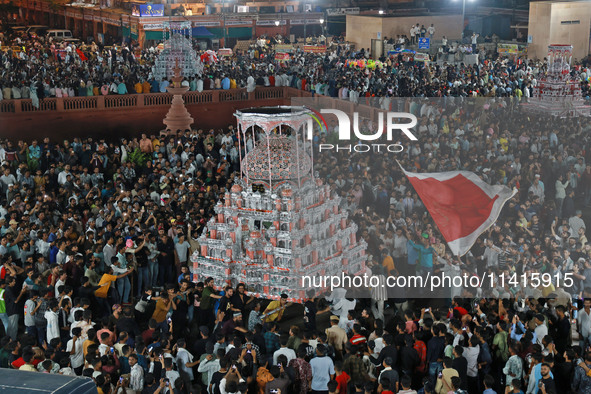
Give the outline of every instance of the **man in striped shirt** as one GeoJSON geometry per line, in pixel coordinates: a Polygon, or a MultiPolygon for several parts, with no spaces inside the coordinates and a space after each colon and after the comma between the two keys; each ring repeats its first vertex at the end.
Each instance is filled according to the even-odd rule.
{"type": "Polygon", "coordinates": [[[366,343],[367,341],[366,337],[361,334],[361,325],[357,323],[356,322],[353,326],[353,335],[349,341],[352,345],[362,345],[366,343]]]}

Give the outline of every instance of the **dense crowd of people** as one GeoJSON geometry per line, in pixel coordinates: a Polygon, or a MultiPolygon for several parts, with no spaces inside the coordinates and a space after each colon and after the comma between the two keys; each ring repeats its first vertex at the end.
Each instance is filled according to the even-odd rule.
{"type": "MultiPolygon", "coordinates": [[[[0,320],[5,334],[0,341],[0,367],[93,378],[100,393],[369,393],[588,393],[591,389],[591,247],[586,236],[585,212],[591,203],[591,157],[589,125],[580,120],[530,116],[517,106],[517,99],[546,67],[540,63],[491,61],[478,66],[420,67],[390,59],[383,68],[368,72],[345,67],[346,49],[340,46],[328,56],[298,54],[284,68],[272,68],[265,50],[233,59],[245,84],[287,84],[329,96],[359,100],[352,92],[381,96],[376,105],[408,111],[419,117],[418,141],[404,141],[402,154],[353,153],[346,150],[315,155],[315,169],[341,199],[341,207],[358,226],[358,237],[367,241],[368,269],[375,275],[407,275],[442,272],[454,275],[522,275],[549,274],[550,280],[527,286],[522,280],[497,282],[489,288],[449,287],[430,293],[389,294],[374,288],[370,299],[339,291],[316,299],[311,292],[303,306],[289,305],[285,297],[273,302],[253,298],[244,284],[217,283],[192,271],[191,254],[200,252],[198,238],[240,169],[239,159],[251,150],[254,142],[239,146],[235,128],[179,131],[173,135],[148,135],[121,141],[78,137],[63,141],[16,141],[7,139],[0,141],[0,320]],[[419,172],[470,170],[492,184],[503,184],[518,190],[498,219],[461,260],[452,256],[425,208],[394,160],[407,170],[419,172]],[[423,98],[395,100],[394,96],[423,98]]],[[[93,87],[114,77],[125,83],[138,76],[151,80],[148,59],[132,60],[130,50],[104,59],[102,51],[82,62],[76,49],[54,69],[44,65],[52,57],[42,45],[36,59],[3,55],[3,81],[35,79],[57,93],[57,86],[91,80],[93,87]]],[[[316,134],[313,144],[337,143],[337,129],[329,120],[328,129],[316,134]]],[[[213,88],[230,74],[223,62],[210,67],[213,88]]],[[[572,70],[588,93],[584,67],[572,70]]],[[[363,129],[376,129],[368,119],[363,129]]]]}
{"type": "MultiPolygon", "coordinates": [[[[454,100],[404,101],[404,107],[418,116],[420,141],[408,145],[403,154],[395,155],[405,169],[417,171],[470,170],[492,184],[505,184],[519,190],[496,222],[461,261],[452,257],[418,197],[393,162],[394,155],[339,152],[317,155],[315,167],[339,196],[367,244],[369,270],[390,275],[445,271],[458,274],[549,273],[553,279],[574,276],[574,286],[565,289],[555,282],[534,287],[509,282],[477,292],[469,288],[441,289],[431,301],[376,293],[369,299],[338,296],[307,300],[302,311],[296,305],[284,310],[285,300],[268,302],[251,298],[242,283],[233,287],[191,274],[190,255],[199,249],[197,237],[236,175],[240,155],[235,129],[182,131],[173,136],[155,135],[117,142],[79,138],[64,142],[3,140],[1,145],[0,242],[0,316],[5,330],[0,353],[0,367],[93,377],[101,392],[273,392],[412,392],[415,388],[427,393],[534,392],[584,392],[591,387],[589,341],[591,330],[590,292],[591,265],[582,210],[591,202],[588,125],[574,119],[559,121],[528,116],[507,102],[492,99],[485,104],[458,97],[454,100]]],[[[313,144],[335,141],[334,124],[317,136],[313,144]]]]}
{"type": "MultiPolygon", "coordinates": [[[[355,101],[362,97],[382,96],[397,97],[430,97],[463,96],[530,97],[539,75],[545,72],[546,64],[540,61],[526,60],[517,62],[495,56],[488,58],[482,52],[477,65],[415,62],[409,61],[404,54],[380,58],[378,66],[364,63],[352,67],[350,60],[369,60],[370,51],[362,48],[353,51],[349,45],[334,39],[327,52],[319,54],[301,52],[299,48],[286,61],[276,62],[273,47],[253,45],[248,51],[239,51],[230,57],[220,57],[219,62],[205,65],[203,74],[185,77],[191,91],[242,88],[252,91],[258,86],[289,86],[325,95],[355,101]]],[[[151,70],[160,51],[155,46],[140,51],[129,45],[118,48],[83,44],[78,47],[72,43],[46,42],[42,37],[24,38],[7,35],[3,41],[25,49],[16,53],[9,49],[1,55],[0,99],[31,98],[34,105],[46,97],[60,97],[165,92],[170,80],[157,80],[151,70]]],[[[572,68],[572,77],[582,82],[584,97],[589,93],[589,72],[587,68],[578,66],[572,68]]],[[[473,36],[473,44],[465,47],[451,42],[441,47],[447,52],[471,53],[476,44],[473,36]]]]}

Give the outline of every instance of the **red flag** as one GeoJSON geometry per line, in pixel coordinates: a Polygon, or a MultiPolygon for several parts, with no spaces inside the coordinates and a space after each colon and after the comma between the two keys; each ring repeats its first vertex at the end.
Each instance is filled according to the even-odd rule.
{"type": "Polygon", "coordinates": [[[76,51],[81,60],[86,61],[88,60],[84,53],[83,53],[80,49],[76,48],[76,51]]]}
{"type": "Polygon", "coordinates": [[[403,169],[410,182],[426,207],[454,255],[461,256],[467,253],[478,237],[496,221],[504,204],[518,192],[502,185],[489,185],[472,172],[464,171],[456,171],[436,173],[416,173],[408,172],[403,169]]]}

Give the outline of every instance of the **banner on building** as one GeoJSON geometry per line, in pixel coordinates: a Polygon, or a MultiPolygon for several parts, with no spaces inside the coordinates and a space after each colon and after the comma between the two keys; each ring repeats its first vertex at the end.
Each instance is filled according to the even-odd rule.
{"type": "Polygon", "coordinates": [[[164,16],[164,4],[133,4],[132,7],[132,16],[141,17],[159,17],[164,16]]]}
{"type": "Polygon", "coordinates": [[[193,21],[192,24],[193,27],[211,27],[220,26],[220,22],[218,21],[193,21]]]}
{"type": "Polygon", "coordinates": [[[275,54],[275,60],[282,62],[291,60],[290,59],[290,54],[288,53],[279,53],[279,52],[275,54]]]}
{"type": "Polygon", "coordinates": [[[326,52],[326,45],[304,45],[304,52],[313,53],[322,53],[326,52]]]}
{"type": "Polygon", "coordinates": [[[290,21],[290,25],[304,25],[304,24],[308,25],[317,24],[321,24],[321,22],[319,18],[307,18],[305,19],[291,19],[290,21]]]}
{"type": "Polygon", "coordinates": [[[103,18],[103,23],[112,24],[110,25],[118,26],[122,25],[122,21],[120,20],[115,19],[106,17],[103,18]]]}
{"type": "Polygon", "coordinates": [[[257,20],[256,23],[257,26],[274,26],[277,24],[274,22],[279,22],[280,27],[281,26],[285,26],[287,23],[287,21],[285,20],[278,21],[272,20],[257,20]]]}
{"type": "Polygon", "coordinates": [[[162,30],[164,29],[164,25],[161,23],[150,23],[148,24],[144,24],[142,25],[144,30],[151,30],[149,31],[156,30],[162,30]]]}
{"type": "Polygon", "coordinates": [[[414,56],[414,61],[421,61],[426,62],[430,61],[430,58],[428,54],[424,53],[417,52],[414,56]]]}
{"type": "Polygon", "coordinates": [[[328,16],[338,16],[350,14],[354,15],[359,14],[361,8],[357,7],[349,7],[347,8],[329,8],[326,10],[328,16]]]}
{"type": "Polygon", "coordinates": [[[249,20],[226,20],[225,23],[226,26],[252,26],[252,21],[251,19],[249,20]]]}
{"type": "Polygon", "coordinates": [[[292,45],[288,44],[276,44],[275,47],[275,51],[278,52],[287,53],[291,53],[294,51],[294,47],[292,45]]]}
{"type": "Polygon", "coordinates": [[[514,44],[498,43],[497,46],[497,52],[500,54],[511,55],[515,55],[519,53],[519,48],[518,44],[514,44]]]}

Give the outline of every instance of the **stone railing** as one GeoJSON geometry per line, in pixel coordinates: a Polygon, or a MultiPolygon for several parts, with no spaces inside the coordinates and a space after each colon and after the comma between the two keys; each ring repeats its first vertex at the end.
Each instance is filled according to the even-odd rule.
{"type": "MultiPolygon", "coordinates": [[[[381,109],[376,106],[377,100],[373,106],[366,102],[364,98],[360,98],[358,105],[346,100],[340,100],[288,87],[257,87],[254,92],[248,92],[244,89],[214,90],[199,92],[188,92],[183,95],[186,106],[197,106],[192,109],[196,111],[200,104],[219,104],[235,102],[240,105],[249,106],[257,105],[257,100],[275,105],[304,105],[316,108],[331,108],[338,109],[347,113],[358,112],[362,118],[377,120],[381,109]]],[[[144,108],[150,108],[161,111],[171,106],[172,95],[168,93],[149,93],[147,94],[117,95],[78,97],[54,98],[46,98],[39,103],[39,108],[35,108],[30,99],[0,100],[0,119],[3,115],[8,117],[21,114],[40,114],[58,113],[66,115],[70,113],[79,115],[85,111],[132,111],[144,108]]]]}
{"type": "MultiPolygon", "coordinates": [[[[112,109],[128,109],[136,107],[146,107],[171,106],[172,95],[168,93],[148,93],[144,94],[114,95],[78,97],[46,98],[40,101],[39,108],[34,107],[30,99],[0,100],[0,113],[13,114],[32,112],[57,111],[61,112],[112,109]]],[[[286,99],[308,93],[285,87],[257,87],[254,92],[248,93],[244,88],[227,90],[212,90],[200,92],[187,92],[183,97],[186,105],[205,104],[238,101],[246,101],[272,99],[286,99]]]]}

